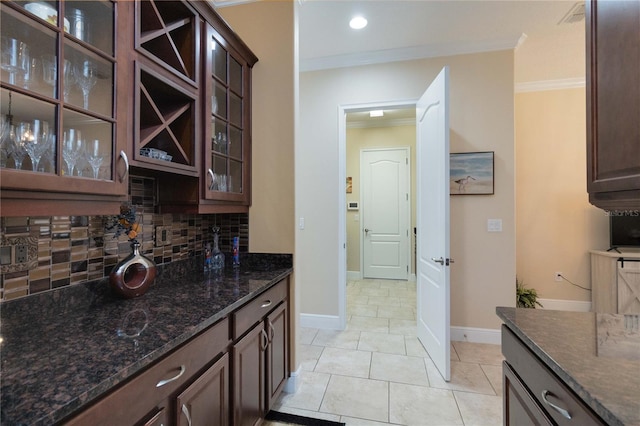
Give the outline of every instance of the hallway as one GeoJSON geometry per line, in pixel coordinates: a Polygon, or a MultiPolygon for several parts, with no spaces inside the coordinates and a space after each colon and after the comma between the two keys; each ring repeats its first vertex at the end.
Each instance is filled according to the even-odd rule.
{"type": "Polygon", "coordinates": [[[348,281],[347,288],[347,328],[343,331],[303,329],[299,341],[299,355],[302,367],[300,378],[301,384],[297,394],[282,394],[274,409],[278,411],[342,422],[352,426],[385,425],[447,426],[452,425],[475,425],[490,426],[502,424],[502,386],[501,363],[503,358],[498,345],[452,342],[451,359],[452,380],[448,383],[443,381],[430,358],[416,337],[416,282],[381,280],[348,281]]]}

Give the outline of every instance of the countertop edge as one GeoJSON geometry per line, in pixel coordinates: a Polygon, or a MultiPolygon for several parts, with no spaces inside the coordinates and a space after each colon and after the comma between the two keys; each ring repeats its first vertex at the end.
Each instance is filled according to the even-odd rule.
{"type": "Polygon", "coordinates": [[[586,389],[578,382],[559,364],[537,344],[523,332],[508,314],[508,309],[514,313],[517,308],[500,307],[496,307],[496,313],[508,328],[517,335],[520,340],[567,386],[593,411],[610,425],[615,425],[624,426],[624,423],[613,413],[603,405],[596,399],[591,396],[590,392],[586,389]]]}

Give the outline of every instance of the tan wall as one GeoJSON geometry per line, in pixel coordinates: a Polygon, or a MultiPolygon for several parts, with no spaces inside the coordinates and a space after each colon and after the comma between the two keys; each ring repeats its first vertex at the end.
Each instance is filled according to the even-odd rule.
{"type": "Polygon", "coordinates": [[[590,267],[589,250],[608,248],[608,220],[603,211],[590,205],[586,189],[586,156],[585,89],[581,88],[522,93],[516,94],[516,213],[517,238],[516,243],[516,261],[518,278],[523,280],[526,286],[536,288],[541,298],[591,301],[591,294],[564,281],[558,283],[554,279],[555,271],[560,272],[572,282],[590,288],[590,267]]]}
{"type": "Polygon", "coordinates": [[[249,216],[250,235],[249,248],[250,252],[293,253],[295,239],[294,200],[294,123],[295,61],[294,1],[267,1],[216,9],[219,13],[259,58],[253,70],[252,147],[252,205],[249,216]]]}
{"type": "Polygon", "coordinates": [[[305,217],[306,229],[298,232],[296,247],[296,275],[301,291],[301,313],[338,316],[338,219],[344,212],[338,209],[339,190],[344,190],[344,182],[338,182],[338,106],[416,99],[420,96],[444,65],[449,65],[451,73],[451,152],[495,151],[496,194],[491,196],[460,196],[451,198],[451,255],[457,261],[451,270],[451,325],[497,329],[500,323],[495,314],[495,306],[513,306],[515,297],[515,216],[513,51],[502,51],[482,54],[463,55],[331,70],[300,73],[300,136],[296,143],[296,216],[305,217]],[[502,218],[503,233],[488,233],[486,229],[488,218],[502,218]]]}
{"type": "MultiPolygon", "coordinates": [[[[415,212],[416,208],[415,199],[415,151],[416,129],[415,125],[403,126],[356,128],[348,128],[346,141],[347,147],[347,176],[353,177],[353,192],[345,197],[347,202],[354,201],[360,202],[360,153],[363,148],[385,148],[410,147],[411,169],[411,230],[415,227],[415,212]]],[[[362,226],[360,219],[355,220],[362,217],[362,211],[346,211],[347,247],[347,272],[360,272],[360,239],[362,226]]],[[[411,250],[410,269],[411,273],[415,273],[414,262],[413,235],[411,231],[411,250]]]]}

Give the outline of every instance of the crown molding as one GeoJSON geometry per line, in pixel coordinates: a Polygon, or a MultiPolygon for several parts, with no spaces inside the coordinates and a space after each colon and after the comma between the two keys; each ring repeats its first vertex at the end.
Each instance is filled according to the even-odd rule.
{"type": "Polygon", "coordinates": [[[242,4],[251,3],[256,2],[261,0],[207,0],[208,3],[215,9],[242,4]]]}
{"type": "Polygon", "coordinates": [[[521,35],[516,38],[483,42],[475,42],[416,46],[404,48],[372,51],[304,59],[300,59],[300,72],[304,72],[376,64],[448,56],[514,49],[518,45],[521,35]]]}
{"type": "Polygon", "coordinates": [[[586,87],[585,78],[583,77],[579,77],[575,78],[571,78],[539,81],[516,83],[514,89],[515,93],[534,92],[540,91],[555,90],[578,88],[582,88],[586,87]]]}

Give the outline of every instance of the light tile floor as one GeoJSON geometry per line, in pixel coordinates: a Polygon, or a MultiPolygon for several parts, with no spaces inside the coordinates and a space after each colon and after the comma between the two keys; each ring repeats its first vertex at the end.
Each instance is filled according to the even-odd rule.
{"type": "MultiPolygon", "coordinates": [[[[350,426],[389,425],[441,426],[458,425],[498,426],[502,424],[502,388],[501,367],[502,357],[499,345],[452,342],[451,355],[451,382],[444,381],[416,336],[416,288],[413,282],[383,280],[348,281],[347,288],[347,305],[348,323],[344,332],[303,328],[299,337],[299,357],[301,361],[300,388],[295,394],[282,394],[275,405],[274,410],[311,417],[343,422],[350,426]]],[[[270,426],[282,424],[274,422],[264,422],[270,426]]]]}

